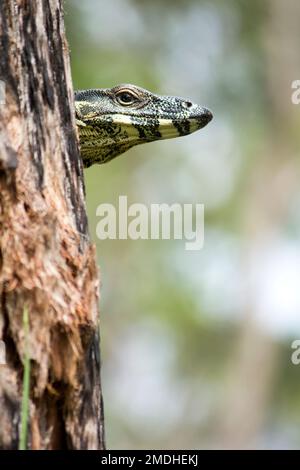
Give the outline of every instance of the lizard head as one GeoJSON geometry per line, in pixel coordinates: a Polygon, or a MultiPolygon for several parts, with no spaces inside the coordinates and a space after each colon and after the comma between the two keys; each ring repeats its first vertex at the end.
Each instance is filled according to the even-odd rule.
{"type": "Polygon", "coordinates": [[[159,96],[137,86],[125,84],[108,89],[94,89],[75,92],[75,99],[76,121],[79,131],[80,145],[84,166],[88,167],[94,163],[103,163],[110,160],[135,145],[162,139],[167,139],[186,135],[196,131],[207,125],[212,118],[211,112],[205,108],[185,99],[173,96],[159,96]]]}

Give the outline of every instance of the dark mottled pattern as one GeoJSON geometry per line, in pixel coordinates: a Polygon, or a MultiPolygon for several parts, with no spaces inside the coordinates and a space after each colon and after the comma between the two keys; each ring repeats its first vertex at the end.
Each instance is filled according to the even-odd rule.
{"type": "Polygon", "coordinates": [[[11,13],[9,9],[10,6],[4,1],[0,1],[0,67],[0,80],[4,81],[9,89],[7,89],[7,94],[10,90],[12,94],[18,106],[19,106],[20,102],[18,92],[18,77],[16,77],[14,71],[11,66],[11,49],[9,40],[9,36],[4,33],[10,29],[10,23],[9,18],[11,17],[11,13]]]}
{"type": "MultiPolygon", "coordinates": [[[[82,169],[78,157],[78,148],[76,144],[75,130],[70,126],[71,120],[71,110],[68,100],[68,96],[67,77],[63,55],[57,51],[63,51],[65,46],[62,41],[62,19],[60,15],[61,8],[56,8],[52,13],[49,0],[43,0],[43,17],[44,25],[48,40],[49,55],[51,66],[51,71],[53,75],[53,80],[48,81],[47,67],[42,69],[45,85],[43,91],[43,96],[51,108],[54,106],[54,95],[53,82],[55,85],[55,91],[57,95],[57,102],[59,109],[60,122],[61,128],[65,129],[66,152],[62,152],[62,156],[67,177],[66,182],[72,181],[72,171],[75,171],[77,175],[81,178],[82,169]]],[[[85,233],[87,229],[87,221],[85,209],[80,202],[80,197],[78,191],[74,191],[74,187],[65,187],[74,209],[74,214],[76,218],[76,225],[81,233],[85,233]]]]}
{"type": "Polygon", "coordinates": [[[88,167],[95,163],[104,163],[125,152],[133,146],[136,145],[161,139],[165,139],[187,135],[204,127],[212,118],[211,112],[207,109],[182,98],[171,96],[159,96],[139,87],[131,85],[119,85],[110,89],[94,89],[75,92],[75,99],[76,119],[79,130],[81,153],[84,166],[88,167]]]}

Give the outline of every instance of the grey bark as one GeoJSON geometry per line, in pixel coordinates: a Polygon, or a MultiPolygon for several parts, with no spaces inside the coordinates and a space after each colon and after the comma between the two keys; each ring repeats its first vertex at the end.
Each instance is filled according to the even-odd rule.
{"type": "Polygon", "coordinates": [[[0,105],[0,337],[4,342],[6,350],[6,365],[0,365],[0,447],[6,449],[17,448],[19,443],[23,369],[26,341],[22,320],[24,308],[28,308],[30,325],[29,344],[31,364],[29,430],[27,447],[33,449],[104,449],[103,407],[100,382],[98,288],[98,275],[95,257],[95,249],[89,238],[84,196],[83,171],[79,154],[73,114],[73,93],[70,75],[68,47],[65,36],[61,1],[57,0],[1,0],[0,5],[0,79],[5,87],[5,102],[0,105]]]}

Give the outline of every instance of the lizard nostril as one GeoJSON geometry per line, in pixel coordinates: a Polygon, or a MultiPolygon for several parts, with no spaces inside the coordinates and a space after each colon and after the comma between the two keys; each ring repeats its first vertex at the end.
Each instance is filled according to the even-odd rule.
{"type": "Polygon", "coordinates": [[[184,101],[183,103],[183,107],[188,108],[188,109],[192,107],[193,105],[193,103],[189,101],[184,101]]]}

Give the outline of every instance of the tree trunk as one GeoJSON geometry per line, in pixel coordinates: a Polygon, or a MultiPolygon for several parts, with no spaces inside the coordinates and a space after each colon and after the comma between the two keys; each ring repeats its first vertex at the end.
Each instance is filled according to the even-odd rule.
{"type": "Polygon", "coordinates": [[[27,346],[30,363],[30,383],[27,448],[36,449],[104,449],[103,411],[100,381],[98,312],[98,276],[95,258],[95,249],[89,239],[84,198],[83,171],[78,149],[73,112],[73,93],[70,75],[68,48],[65,38],[61,0],[1,0],[0,7],[0,107],[0,338],[5,348],[6,365],[0,365],[0,447],[6,449],[18,448],[21,430],[26,430],[21,421],[22,412],[24,417],[23,377],[27,346]],[[25,311],[29,317],[29,331],[27,332],[23,319],[25,311]]]}

